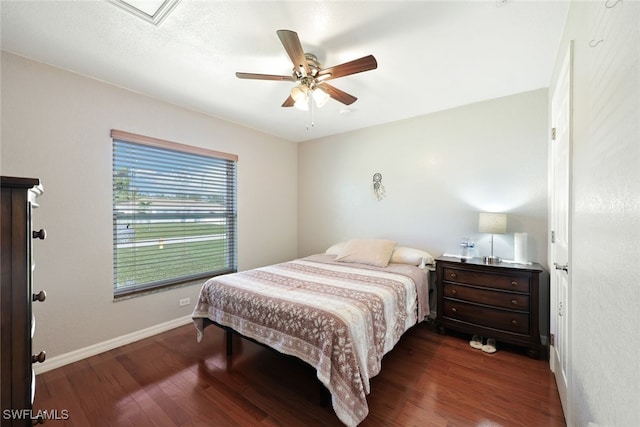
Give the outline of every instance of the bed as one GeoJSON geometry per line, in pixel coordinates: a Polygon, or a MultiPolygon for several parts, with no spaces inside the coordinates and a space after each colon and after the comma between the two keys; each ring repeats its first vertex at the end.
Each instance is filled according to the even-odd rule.
{"type": "Polygon", "coordinates": [[[366,396],[370,391],[369,380],[380,372],[382,357],[393,348],[405,331],[429,316],[429,264],[434,260],[427,252],[396,246],[394,242],[380,239],[354,239],[333,246],[323,253],[251,270],[211,278],[204,283],[192,316],[197,332],[198,341],[202,340],[205,326],[213,323],[285,354],[297,357],[316,369],[318,379],[330,393],[332,406],[339,419],[347,426],[358,425],[368,414],[366,396]]]}

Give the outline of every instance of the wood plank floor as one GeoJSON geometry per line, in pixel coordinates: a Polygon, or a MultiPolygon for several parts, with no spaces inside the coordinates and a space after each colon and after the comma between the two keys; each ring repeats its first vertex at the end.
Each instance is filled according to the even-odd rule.
{"type": "MultiPolygon", "coordinates": [[[[261,426],[341,426],[332,408],[320,406],[320,389],[313,370],[305,364],[237,337],[234,341],[234,355],[229,359],[225,356],[223,331],[213,326],[207,327],[202,343],[196,343],[194,326],[187,325],[36,376],[35,410],[68,410],[67,420],[47,420],[47,426],[261,426]]],[[[422,323],[407,332],[394,350],[385,356],[381,373],[372,380],[368,402],[370,411],[362,426],[565,426],[564,419],[553,376],[546,361],[527,358],[523,349],[503,346],[495,354],[489,355],[468,345],[469,335],[438,335],[431,324],[422,323]]]]}

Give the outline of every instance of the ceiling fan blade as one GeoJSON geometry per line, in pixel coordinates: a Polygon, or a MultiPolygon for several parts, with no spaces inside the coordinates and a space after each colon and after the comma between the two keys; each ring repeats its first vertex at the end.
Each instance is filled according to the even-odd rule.
{"type": "Polygon", "coordinates": [[[291,96],[289,96],[284,102],[282,105],[282,107],[293,107],[295,103],[295,102],[291,96]]]}
{"type": "Polygon", "coordinates": [[[330,97],[346,105],[349,105],[355,102],[357,98],[331,85],[323,83],[318,86],[328,93],[330,97]]]}
{"type": "Polygon", "coordinates": [[[335,66],[323,69],[319,72],[317,78],[320,80],[324,81],[341,77],[366,71],[372,70],[377,68],[377,61],[373,55],[369,55],[364,57],[335,66]],[[327,78],[323,76],[328,75],[327,78]]]}
{"type": "Polygon", "coordinates": [[[243,72],[235,72],[237,78],[244,79],[270,80],[287,81],[295,81],[295,79],[291,76],[274,75],[266,74],[247,73],[243,72]]]}
{"type": "Polygon", "coordinates": [[[288,30],[278,30],[277,34],[292,62],[295,69],[303,72],[305,76],[309,73],[309,69],[307,61],[305,57],[304,52],[297,34],[296,32],[288,30]]]}

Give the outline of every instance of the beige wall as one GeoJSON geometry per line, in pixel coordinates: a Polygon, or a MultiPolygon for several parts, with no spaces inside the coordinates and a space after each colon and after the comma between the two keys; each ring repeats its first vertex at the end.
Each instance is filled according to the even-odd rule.
{"type": "Polygon", "coordinates": [[[298,238],[300,255],[324,251],[330,244],[354,237],[382,237],[394,239],[401,244],[424,249],[436,257],[444,253],[458,253],[460,238],[466,236],[478,239],[478,255],[489,255],[489,236],[477,233],[479,211],[500,211],[508,213],[508,234],[495,236],[495,255],[513,260],[513,232],[528,232],[530,260],[546,261],[547,195],[547,89],[535,91],[470,105],[415,118],[303,143],[299,148],[298,238]],[[379,202],[372,191],[372,175],[377,172],[382,174],[387,196],[379,202]]]}
{"type": "Polygon", "coordinates": [[[638,282],[638,260],[640,256],[640,25],[640,2],[610,2],[611,8],[606,8],[604,2],[573,1],[556,63],[556,74],[570,41],[574,40],[573,178],[572,249],[570,263],[572,283],[567,314],[569,321],[569,409],[572,425],[627,426],[640,426],[640,361],[638,357],[640,314],[640,288],[638,282]],[[603,40],[594,47],[588,45],[603,40]]]}
{"type": "Polygon", "coordinates": [[[113,302],[112,287],[111,149],[110,132],[112,128],[231,153],[238,154],[239,268],[245,269],[293,258],[297,253],[297,145],[214,118],[177,107],[106,84],[3,52],[2,57],[2,121],[1,174],[40,178],[45,188],[33,226],[48,230],[47,241],[34,243],[36,269],[34,275],[36,290],[45,289],[49,295],[45,303],[33,305],[37,320],[34,349],[45,349],[49,358],[84,348],[191,314],[199,289],[198,284],[117,302],[113,302]],[[178,299],[191,297],[191,306],[178,307],[178,299]]]}

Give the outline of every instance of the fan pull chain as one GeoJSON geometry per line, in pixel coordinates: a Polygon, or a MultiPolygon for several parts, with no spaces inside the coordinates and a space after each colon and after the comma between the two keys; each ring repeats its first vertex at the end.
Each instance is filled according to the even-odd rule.
{"type": "Polygon", "coordinates": [[[310,124],[307,125],[306,130],[308,131],[315,126],[314,119],[314,102],[311,95],[310,97],[309,95],[308,99],[310,115],[310,124]]]}

